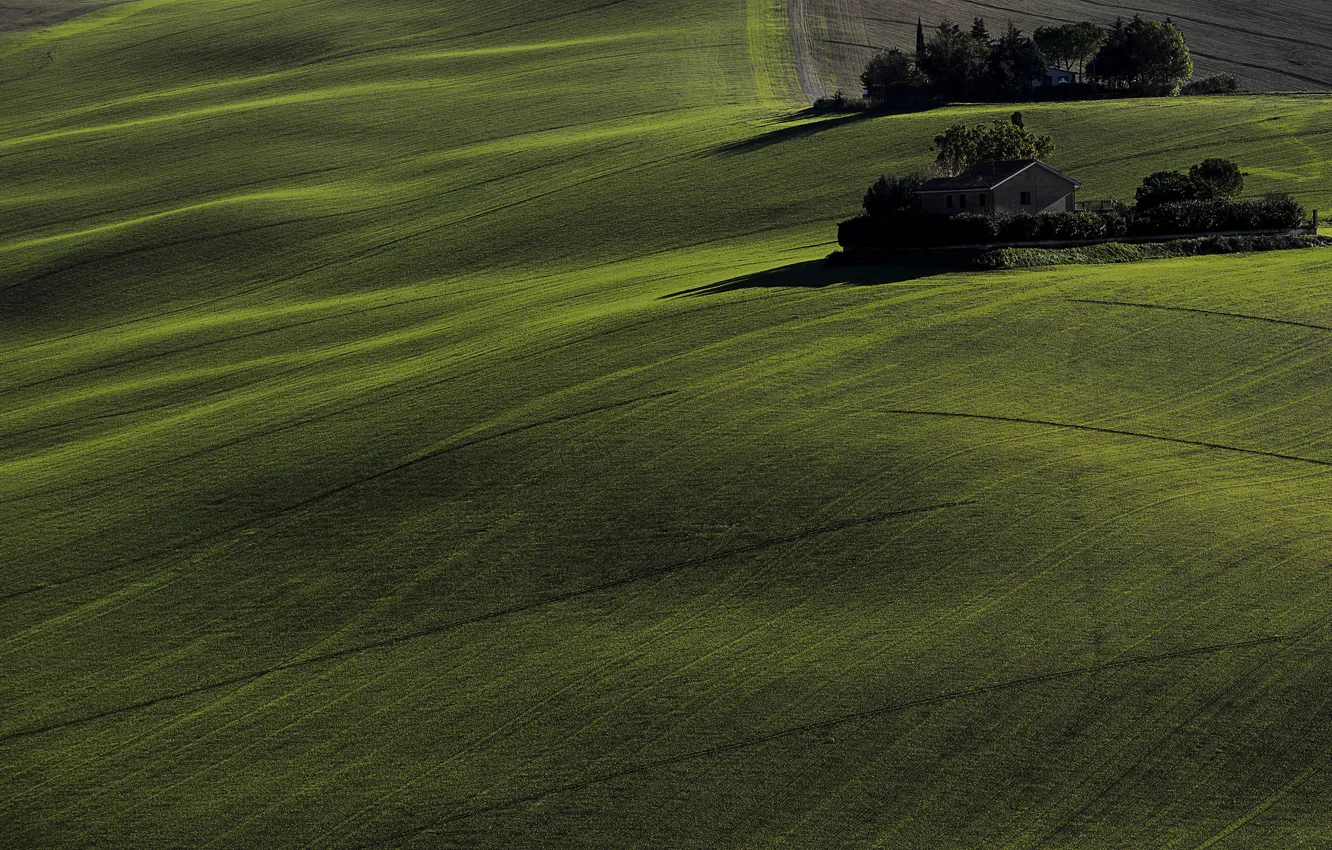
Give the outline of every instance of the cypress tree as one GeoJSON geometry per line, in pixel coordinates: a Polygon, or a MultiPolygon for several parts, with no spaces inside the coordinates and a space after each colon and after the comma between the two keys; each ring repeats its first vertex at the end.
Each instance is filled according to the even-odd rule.
{"type": "Polygon", "coordinates": [[[925,50],[925,38],[922,19],[918,18],[918,22],[916,40],[916,56],[918,61],[924,56],[925,50]]]}

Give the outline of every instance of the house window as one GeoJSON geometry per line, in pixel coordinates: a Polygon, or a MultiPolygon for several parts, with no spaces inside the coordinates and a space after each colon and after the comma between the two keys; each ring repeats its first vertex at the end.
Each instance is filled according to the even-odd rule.
{"type": "Polygon", "coordinates": [[[1028,191],[1024,191],[1020,193],[1020,203],[1023,205],[1032,205],[1032,193],[1028,191]]]}
{"type": "Polygon", "coordinates": [[[986,197],[984,193],[978,194],[978,204],[981,208],[986,206],[986,197]]]}
{"type": "Polygon", "coordinates": [[[966,203],[966,198],[965,194],[961,194],[957,197],[959,197],[959,205],[961,208],[965,208],[967,204],[966,203]]]}
{"type": "Polygon", "coordinates": [[[949,193],[946,197],[946,208],[954,208],[954,197],[949,193]]]}

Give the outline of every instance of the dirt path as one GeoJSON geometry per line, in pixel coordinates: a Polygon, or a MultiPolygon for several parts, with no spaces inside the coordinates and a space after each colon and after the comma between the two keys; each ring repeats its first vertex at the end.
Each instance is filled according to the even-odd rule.
{"type": "Polygon", "coordinates": [[[788,10],[790,21],[796,69],[800,87],[805,97],[812,102],[825,95],[825,90],[818,73],[820,64],[812,24],[816,19],[815,10],[810,8],[819,5],[820,0],[788,0],[788,10]]]}
{"type": "Polygon", "coordinates": [[[867,23],[874,20],[875,6],[873,0],[789,0],[788,4],[798,73],[802,90],[811,101],[840,89],[849,96],[858,96],[861,90],[859,75],[869,57],[881,46],[872,39],[867,23]]]}

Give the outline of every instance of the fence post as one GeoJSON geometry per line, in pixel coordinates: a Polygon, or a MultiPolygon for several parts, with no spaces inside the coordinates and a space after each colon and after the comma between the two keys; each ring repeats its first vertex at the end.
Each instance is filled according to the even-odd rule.
{"type": "Polygon", "coordinates": [[[1316,235],[1319,230],[1319,214],[1317,209],[1312,210],[1312,232],[1316,235]]]}

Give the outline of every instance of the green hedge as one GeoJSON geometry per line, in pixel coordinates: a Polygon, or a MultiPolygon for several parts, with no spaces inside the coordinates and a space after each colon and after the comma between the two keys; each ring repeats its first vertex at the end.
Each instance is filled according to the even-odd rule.
{"type": "Polygon", "coordinates": [[[1292,234],[1256,234],[1232,236],[1219,236],[1136,244],[1112,243],[1066,248],[1013,248],[991,249],[970,260],[969,267],[988,270],[1007,270],[1071,264],[1097,264],[1133,262],[1158,259],[1324,247],[1332,246],[1332,239],[1312,235],[1292,234]]]}
{"type": "Polygon", "coordinates": [[[899,249],[872,249],[851,254],[835,250],[825,261],[830,266],[877,264],[929,268],[943,271],[974,270],[1009,270],[1073,264],[1102,264],[1136,262],[1147,260],[1323,247],[1332,247],[1332,238],[1303,234],[1252,234],[1232,236],[1214,236],[1146,243],[1128,243],[1114,242],[1063,248],[1026,247],[985,248],[960,248],[954,251],[940,252],[899,249]]]}
{"type": "Polygon", "coordinates": [[[1062,212],[995,217],[966,212],[949,218],[918,213],[898,213],[886,216],[861,216],[839,224],[839,243],[845,248],[913,249],[1004,243],[1082,241],[1132,236],[1200,234],[1230,231],[1289,230],[1302,226],[1305,210],[1287,196],[1254,201],[1194,201],[1166,204],[1141,212],[1131,210],[1102,213],[1062,212]]]}
{"type": "Polygon", "coordinates": [[[1304,222],[1305,210],[1290,197],[1277,197],[1255,201],[1216,200],[1212,201],[1188,201],[1164,204],[1133,214],[1128,231],[1129,235],[1143,236],[1234,231],[1293,229],[1298,227],[1304,222]]]}

